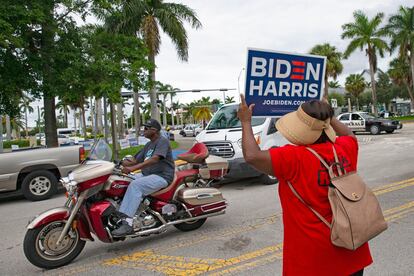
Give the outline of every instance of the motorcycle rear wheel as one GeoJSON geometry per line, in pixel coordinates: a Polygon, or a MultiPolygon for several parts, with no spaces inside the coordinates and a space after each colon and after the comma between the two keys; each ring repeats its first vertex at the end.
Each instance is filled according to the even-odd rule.
{"type": "Polygon", "coordinates": [[[178,229],[184,232],[195,230],[201,227],[205,222],[207,218],[203,218],[205,219],[200,219],[188,222],[187,222],[182,223],[178,224],[173,225],[178,229]]]}
{"type": "Polygon", "coordinates": [[[26,258],[34,265],[41,268],[51,269],[63,266],[69,263],[78,256],[83,249],[86,242],[80,239],[79,233],[77,229],[69,230],[71,233],[65,236],[60,245],[57,245],[56,242],[66,222],[64,221],[54,221],[50,223],[34,229],[29,229],[25,235],[23,247],[26,258]]]}

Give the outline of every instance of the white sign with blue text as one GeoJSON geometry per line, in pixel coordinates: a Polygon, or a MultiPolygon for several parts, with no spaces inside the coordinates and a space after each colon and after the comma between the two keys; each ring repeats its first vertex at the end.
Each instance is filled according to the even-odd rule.
{"type": "Polygon", "coordinates": [[[249,48],[247,58],[245,93],[246,101],[248,105],[255,103],[255,107],[253,111],[253,116],[258,117],[279,117],[296,110],[302,103],[314,99],[322,100],[323,94],[323,89],[326,61],[326,57],[320,56],[289,53],[249,48]]]}

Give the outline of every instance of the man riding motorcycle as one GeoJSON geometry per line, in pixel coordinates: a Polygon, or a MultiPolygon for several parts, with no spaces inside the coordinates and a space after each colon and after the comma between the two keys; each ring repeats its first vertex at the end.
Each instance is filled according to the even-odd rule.
{"type": "Polygon", "coordinates": [[[160,135],[161,125],[156,119],[150,119],[144,124],[144,136],[150,140],[141,151],[136,154],[134,160],[124,160],[122,164],[123,165],[122,172],[127,174],[140,169],[142,172],[135,175],[135,179],[130,184],[122,201],[119,211],[123,216],[120,227],[110,233],[115,237],[122,237],[134,233],[132,225],[134,216],[144,196],[151,194],[161,189],[166,187],[173,181],[174,177],[175,166],[170,145],[169,140],[160,135]]]}

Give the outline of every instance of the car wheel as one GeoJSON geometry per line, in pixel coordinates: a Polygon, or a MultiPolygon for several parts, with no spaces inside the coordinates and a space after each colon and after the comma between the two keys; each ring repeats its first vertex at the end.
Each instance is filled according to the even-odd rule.
{"type": "Polygon", "coordinates": [[[275,176],[263,174],[260,177],[260,182],[265,185],[272,185],[278,183],[278,180],[275,176]]]}
{"type": "Polygon", "coordinates": [[[372,135],[376,135],[380,133],[380,130],[378,125],[372,125],[370,128],[370,132],[372,135]]]}
{"type": "Polygon", "coordinates": [[[22,192],[25,198],[29,200],[36,201],[44,200],[49,198],[57,192],[57,179],[55,175],[51,172],[46,170],[38,170],[30,173],[24,178],[21,186],[22,192]]]}
{"type": "Polygon", "coordinates": [[[387,130],[386,133],[390,134],[394,132],[394,130],[387,130]]]}

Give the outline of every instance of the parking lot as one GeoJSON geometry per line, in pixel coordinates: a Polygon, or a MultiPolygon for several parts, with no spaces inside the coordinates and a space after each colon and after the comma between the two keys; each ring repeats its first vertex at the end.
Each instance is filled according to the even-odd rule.
{"type": "MultiPolygon", "coordinates": [[[[2,269],[2,275],[36,275],[40,273],[47,275],[98,275],[115,273],[119,275],[250,275],[281,275],[282,237],[281,210],[277,192],[277,185],[265,186],[252,179],[225,184],[220,188],[229,204],[226,215],[211,218],[198,230],[186,233],[171,228],[162,234],[143,238],[131,239],[121,243],[107,244],[99,242],[88,242],[83,252],[73,263],[60,269],[45,271],[31,265],[23,256],[22,243],[27,222],[35,215],[47,209],[64,204],[64,195],[58,195],[46,201],[32,202],[21,199],[5,200],[0,201],[0,215],[2,222],[0,233],[3,240],[0,246],[0,265],[2,269]]],[[[412,258],[414,253],[412,235],[414,228],[413,216],[414,212],[414,124],[405,124],[403,129],[391,134],[370,135],[364,134],[357,135],[360,145],[359,172],[378,197],[390,228],[370,243],[374,260],[374,264],[367,268],[365,275],[409,275],[414,269],[412,258]]],[[[182,146],[192,144],[195,138],[189,137],[183,138],[175,136],[182,146]]]]}

